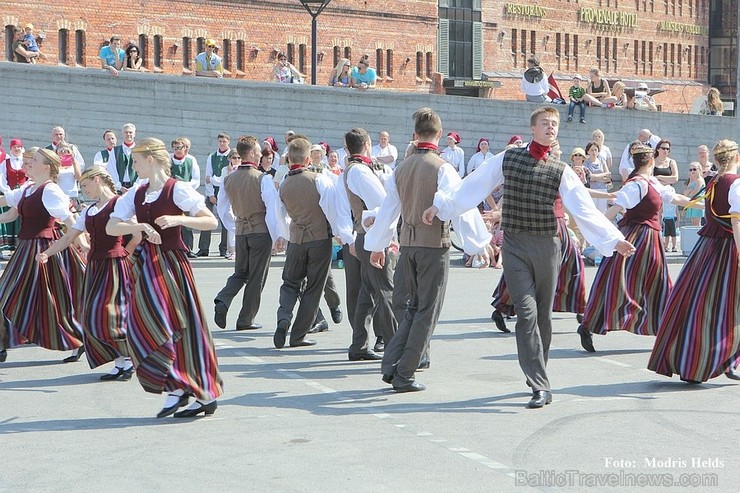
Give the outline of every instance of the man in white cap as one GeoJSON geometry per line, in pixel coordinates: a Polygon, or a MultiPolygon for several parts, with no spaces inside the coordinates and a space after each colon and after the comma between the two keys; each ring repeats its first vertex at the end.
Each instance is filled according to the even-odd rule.
{"type": "Polygon", "coordinates": [[[657,111],[657,106],[653,98],[649,94],[649,87],[645,82],[638,84],[637,88],[635,92],[635,96],[634,109],[644,111],[657,111]]]}
{"type": "Polygon", "coordinates": [[[205,77],[222,78],[223,74],[222,59],[213,52],[218,47],[214,39],[207,39],[205,42],[205,51],[198,54],[195,58],[195,75],[205,77]]]}

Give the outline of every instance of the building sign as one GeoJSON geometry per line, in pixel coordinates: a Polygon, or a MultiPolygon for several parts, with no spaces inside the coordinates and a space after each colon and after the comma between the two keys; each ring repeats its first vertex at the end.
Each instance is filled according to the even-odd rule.
{"type": "Polygon", "coordinates": [[[667,21],[663,21],[658,24],[659,30],[665,31],[675,32],[696,35],[708,35],[708,28],[704,26],[693,25],[689,24],[684,24],[673,22],[667,21]]]}
{"type": "Polygon", "coordinates": [[[591,24],[595,24],[599,26],[619,28],[626,27],[636,27],[637,23],[637,15],[633,13],[621,12],[617,10],[613,10],[590,8],[581,8],[579,14],[580,21],[591,24]]]}
{"type": "Polygon", "coordinates": [[[526,5],[510,3],[505,3],[505,15],[521,15],[531,17],[545,17],[545,9],[539,6],[535,5],[526,5]]]}
{"type": "Polygon", "coordinates": [[[492,88],[500,87],[501,83],[497,81],[490,81],[470,80],[466,80],[462,83],[464,87],[492,88]]]}

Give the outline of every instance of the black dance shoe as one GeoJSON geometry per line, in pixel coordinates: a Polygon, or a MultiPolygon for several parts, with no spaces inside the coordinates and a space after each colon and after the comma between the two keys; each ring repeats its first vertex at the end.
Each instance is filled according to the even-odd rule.
{"type": "Polygon", "coordinates": [[[327,331],[329,330],[328,322],[325,320],[321,320],[315,324],[309,329],[308,333],[312,333],[310,334],[317,333],[327,331]]]}
{"type": "Polygon", "coordinates": [[[75,362],[79,361],[82,356],[85,352],[85,350],[84,346],[80,346],[80,347],[76,349],[76,352],[73,352],[73,354],[62,360],[64,363],[68,363],[75,362]]]}
{"type": "Polygon", "coordinates": [[[226,304],[219,300],[214,300],[214,320],[217,326],[222,329],[226,329],[226,321],[228,310],[226,304]]]}
{"type": "Polygon", "coordinates": [[[349,353],[348,356],[349,361],[373,361],[382,360],[383,357],[371,350],[360,353],[349,353]]]}
{"type": "Polygon", "coordinates": [[[197,406],[193,408],[189,408],[182,411],[179,411],[174,414],[174,418],[190,418],[195,417],[202,413],[206,416],[214,414],[218,406],[215,400],[207,404],[204,404],[200,401],[196,401],[197,406]]]}
{"type": "Polygon", "coordinates": [[[595,349],[593,345],[592,338],[592,334],[582,325],[580,325],[577,330],[578,335],[579,334],[582,347],[588,352],[595,352],[595,349]]]}
{"type": "MultiPolygon", "coordinates": [[[[740,380],[740,374],[737,373],[737,370],[733,371],[732,369],[729,369],[725,372],[725,376],[730,379],[735,380],[740,380]]],[[[0,356],[0,361],[4,361],[1,358],[0,356]]]]}
{"type": "Polygon", "coordinates": [[[376,353],[379,353],[384,352],[384,341],[382,336],[378,336],[380,337],[377,337],[376,342],[373,349],[376,353]]]}
{"type": "Polygon", "coordinates": [[[341,323],[343,319],[343,314],[340,308],[336,307],[337,308],[330,308],[331,317],[334,323],[337,324],[341,323]]]}
{"type": "Polygon", "coordinates": [[[398,393],[416,392],[425,390],[427,388],[422,384],[415,381],[403,386],[393,386],[393,390],[398,393]]]}
{"type": "Polygon", "coordinates": [[[498,330],[504,333],[510,333],[511,331],[507,327],[505,323],[504,318],[500,311],[494,310],[491,317],[495,324],[498,330]]]}
{"type": "Polygon", "coordinates": [[[5,362],[7,358],[7,350],[3,349],[4,350],[0,350],[0,363],[3,362],[5,362]]]}
{"type": "Polygon", "coordinates": [[[578,323],[581,324],[583,323],[583,314],[579,314],[581,313],[577,314],[576,313],[576,318],[578,323]]]}
{"type": "Polygon", "coordinates": [[[533,396],[529,402],[528,401],[527,407],[533,409],[537,408],[541,408],[545,405],[552,403],[552,396],[551,391],[539,390],[534,392],[533,396]]]}
{"type": "Polygon", "coordinates": [[[156,418],[162,418],[170,415],[176,412],[179,408],[188,404],[190,395],[186,393],[180,396],[178,401],[174,404],[170,406],[164,408],[157,414],[156,418]]]}
{"type": "Polygon", "coordinates": [[[392,374],[383,374],[382,376],[382,380],[383,382],[388,384],[392,384],[394,377],[394,375],[392,374]]]}
{"type": "Polygon", "coordinates": [[[289,325],[289,322],[286,320],[282,320],[278,322],[276,330],[274,334],[273,340],[275,348],[281,349],[285,346],[285,342],[289,325]]]}
{"type": "Polygon", "coordinates": [[[134,370],[134,368],[124,369],[120,367],[114,367],[118,371],[115,373],[109,373],[101,376],[100,379],[102,381],[114,381],[116,380],[127,381],[131,380],[134,370]]]}
{"type": "Polygon", "coordinates": [[[704,383],[702,381],[694,380],[683,378],[681,378],[681,381],[685,382],[692,385],[696,385],[704,383]]]}

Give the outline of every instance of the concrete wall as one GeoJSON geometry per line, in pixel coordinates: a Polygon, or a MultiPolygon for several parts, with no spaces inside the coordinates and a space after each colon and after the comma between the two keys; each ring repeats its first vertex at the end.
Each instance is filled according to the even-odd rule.
{"type": "MultiPolygon", "coordinates": [[[[302,86],[132,73],[123,73],[118,79],[101,70],[15,64],[0,62],[0,106],[4,117],[0,129],[6,145],[11,137],[22,137],[26,146],[49,144],[51,126],[60,125],[66,129],[69,141],[78,145],[86,160],[92,161],[93,154],[103,147],[101,135],[105,128],[120,129],[125,122],[136,123],[138,137],[155,136],[167,142],[177,136],[188,136],[193,142],[192,153],[201,161],[215,149],[217,133],[225,131],[234,139],[240,134],[252,134],[260,138],[273,135],[281,146],[284,130],[291,128],[315,141],[325,140],[333,147],[341,145],[343,132],[354,126],[363,126],[375,137],[380,130],[389,130],[394,144],[403,152],[413,129],[410,115],[419,107],[430,106],[441,114],[445,131],[457,131],[462,137],[466,158],[472,155],[479,137],[490,137],[492,150],[501,150],[512,135],[530,136],[528,116],[536,106],[531,103],[395,92],[381,90],[368,92],[319,86],[302,86]]],[[[615,155],[614,174],[622,149],[643,127],[673,142],[673,158],[679,163],[681,178],[686,177],[688,163],[696,157],[696,145],[705,144],[711,146],[720,138],[737,138],[735,119],[681,114],[589,109],[586,115],[587,124],[566,123],[567,106],[560,106],[562,120],[559,140],[566,156],[574,146],[585,146],[594,128],[601,128],[606,133],[606,143],[615,155]]]]}

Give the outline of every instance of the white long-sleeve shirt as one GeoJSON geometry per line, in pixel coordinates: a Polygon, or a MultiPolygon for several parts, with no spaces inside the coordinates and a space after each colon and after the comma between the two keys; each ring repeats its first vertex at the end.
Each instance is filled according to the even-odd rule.
{"type": "Polygon", "coordinates": [[[197,159],[191,155],[187,154],[182,159],[178,159],[171,155],[171,159],[173,163],[178,165],[182,164],[187,157],[190,157],[192,160],[191,177],[191,181],[187,182],[195,191],[199,188],[200,184],[200,168],[197,159]]]}
{"type": "Polygon", "coordinates": [[[459,176],[464,176],[465,171],[464,150],[458,146],[453,149],[448,146],[440,153],[440,157],[452,165],[455,170],[461,175],[459,176]]]}
{"type": "Polygon", "coordinates": [[[460,176],[463,177],[471,173],[481,165],[485,160],[493,157],[494,156],[491,152],[483,153],[479,151],[472,156],[468,162],[467,166],[464,170],[460,170],[460,176]]]}
{"type": "MultiPolygon", "coordinates": [[[[55,183],[47,183],[42,192],[42,202],[44,207],[51,216],[63,221],[65,221],[73,215],[69,208],[70,206],[70,197],[55,183]]],[[[36,185],[32,182],[27,180],[20,188],[8,191],[5,195],[8,206],[17,208],[22,197],[30,195],[36,191],[31,192],[30,189],[36,185]]]]}
{"type": "Polygon", "coordinates": [[[627,210],[632,208],[638,205],[648,192],[647,186],[653,187],[660,195],[662,203],[671,203],[676,194],[675,189],[671,186],[664,186],[654,177],[650,177],[648,181],[640,180],[632,180],[625,184],[616,194],[615,204],[627,210]]]}
{"type": "MultiPolygon", "coordinates": [[[[586,189],[576,174],[570,167],[566,166],[563,172],[559,186],[559,192],[565,206],[576,220],[581,231],[588,242],[594,246],[605,256],[611,256],[617,243],[625,237],[595,206],[586,189]]],[[[486,198],[495,188],[504,183],[503,166],[505,151],[487,160],[452,191],[442,189],[435,194],[434,204],[439,210],[437,216],[443,221],[475,206],[486,198]]],[[[517,207],[507,197],[504,207],[517,207]]]]}
{"type": "MultiPolygon", "coordinates": [[[[285,211],[279,196],[279,192],[275,187],[272,177],[268,174],[263,174],[260,181],[260,196],[266,208],[266,214],[265,219],[273,244],[281,237],[287,240],[289,237],[289,230],[285,211]]],[[[221,185],[217,199],[217,210],[226,228],[233,230],[238,219],[233,213],[229,199],[224,187],[221,185]]]]}
{"type": "MultiPolygon", "coordinates": [[[[373,252],[383,251],[391,242],[401,210],[400,197],[397,190],[394,169],[394,176],[386,182],[386,190],[387,194],[377,214],[375,222],[366,235],[364,246],[365,250],[373,252]]],[[[444,220],[455,219],[453,226],[462,240],[464,251],[470,255],[480,254],[490,242],[491,236],[487,229],[477,208],[478,201],[474,205],[444,220]]],[[[461,180],[456,170],[448,163],[444,163],[439,169],[437,179],[437,188],[450,194],[459,185],[461,180]]]]}
{"type": "MultiPolygon", "coordinates": [[[[209,154],[206,161],[205,178],[205,193],[206,197],[214,196],[214,185],[219,187],[223,184],[224,170],[228,167],[228,163],[221,172],[221,176],[214,176],[212,162],[212,154],[209,154]]],[[[219,149],[215,153],[220,156],[228,156],[232,150],[228,148],[223,154],[219,149]]]]}
{"type": "MultiPolygon", "coordinates": [[[[176,206],[191,216],[195,216],[202,210],[206,209],[204,196],[200,194],[189,185],[189,183],[177,181],[173,188],[173,200],[176,206]]],[[[135,216],[135,194],[139,187],[144,185],[144,184],[136,185],[127,191],[117,202],[111,216],[126,222],[135,216]]],[[[144,199],[144,204],[151,203],[157,200],[161,194],[162,189],[146,193],[144,199]]]]}

